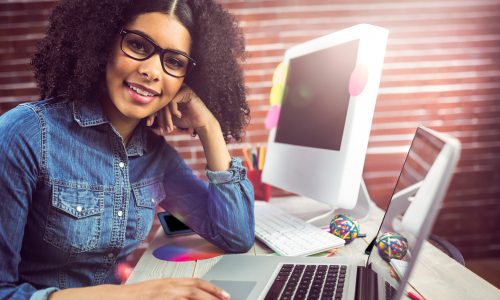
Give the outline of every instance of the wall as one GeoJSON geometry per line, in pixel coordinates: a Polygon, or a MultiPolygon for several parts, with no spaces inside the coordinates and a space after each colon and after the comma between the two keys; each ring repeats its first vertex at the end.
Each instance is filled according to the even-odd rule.
{"type": "MultiPolygon", "coordinates": [[[[266,143],[267,136],[264,121],[269,106],[268,98],[273,70],[288,47],[357,23],[370,23],[391,29],[380,89],[363,176],[373,199],[383,207],[391,193],[416,126],[423,125],[454,135],[461,140],[463,148],[460,162],[435,227],[435,231],[459,247],[466,258],[500,256],[500,184],[500,117],[500,3],[495,0],[465,1],[461,0],[409,1],[325,1],[319,0],[267,1],[263,0],[243,1],[223,0],[222,4],[235,14],[240,21],[247,40],[248,58],[244,66],[248,97],[252,112],[252,121],[243,144],[230,144],[231,154],[240,156],[242,147],[266,143]]],[[[37,40],[41,38],[47,25],[46,20],[54,1],[25,1],[0,2],[0,112],[4,112],[19,102],[37,99],[37,90],[32,78],[28,62],[37,40]]],[[[174,135],[169,140],[189,163],[201,173],[204,166],[202,149],[197,141],[183,135],[174,135]]]]}

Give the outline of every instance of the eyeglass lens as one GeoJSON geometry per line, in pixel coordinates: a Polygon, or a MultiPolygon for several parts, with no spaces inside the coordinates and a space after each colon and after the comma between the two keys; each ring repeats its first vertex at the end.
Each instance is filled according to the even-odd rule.
{"type": "MultiPolygon", "coordinates": [[[[156,51],[155,45],[145,38],[135,33],[128,32],[123,36],[121,48],[130,57],[141,60],[151,57],[156,51]]],[[[166,49],[163,53],[161,60],[163,68],[168,74],[179,77],[185,76],[189,65],[189,59],[183,55],[166,49]]]]}

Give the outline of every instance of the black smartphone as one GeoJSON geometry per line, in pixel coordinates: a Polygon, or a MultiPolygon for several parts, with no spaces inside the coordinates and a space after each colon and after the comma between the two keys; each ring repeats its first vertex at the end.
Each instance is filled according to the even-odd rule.
{"type": "Polygon", "coordinates": [[[193,233],[195,232],[169,212],[159,212],[157,215],[160,221],[160,223],[166,235],[169,236],[180,235],[193,233]]]}

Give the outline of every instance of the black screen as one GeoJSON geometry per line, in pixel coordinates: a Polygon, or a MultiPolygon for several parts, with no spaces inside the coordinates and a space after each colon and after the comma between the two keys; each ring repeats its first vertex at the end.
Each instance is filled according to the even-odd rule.
{"type": "Polygon", "coordinates": [[[164,215],[165,220],[167,225],[171,231],[172,231],[186,230],[191,229],[183,223],[172,215],[164,215]]]}
{"type": "Polygon", "coordinates": [[[356,64],[359,40],[349,42],[334,46],[299,57],[290,60],[288,72],[276,134],[275,141],[280,143],[340,151],[350,96],[349,91],[349,82],[351,74],[356,64]]]}

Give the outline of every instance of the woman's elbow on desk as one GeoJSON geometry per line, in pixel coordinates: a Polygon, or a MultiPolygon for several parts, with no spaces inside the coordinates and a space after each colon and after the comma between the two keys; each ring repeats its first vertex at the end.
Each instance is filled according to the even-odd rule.
{"type": "Polygon", "coordinates": [[[245,241],[242,240],[241,242],[237,243],[226,244],[222,249],[225,253],[237,254],[238,253],[245,253],[249,251],[252,248],[254,240],[253,242],[253,240],[250,242],[245,240],[245,241]]]}
{"type": "Polygon", "coordinates": [[[253,247],[255,235],[254,237],[254,230],[248,231],[237,236],[227,237],[223,237],[221,240],[221,236],[215,239],[214,244],[218,245],[218,247],[226,253],[234,253],[232,254],[241,253],[245,253],[249,251],[253,247]]]}
{"type": "Polygon", "coordinates": [[[253,246],[255,238],[255,227],[253,218],[244,224],[248,224],[243,228],[239,228],[237,235],[233,235],[229,242],[227,244],[229,245],[228,249],[223,249],[228,253],[245,253],[249,251],[253,246]]]}

